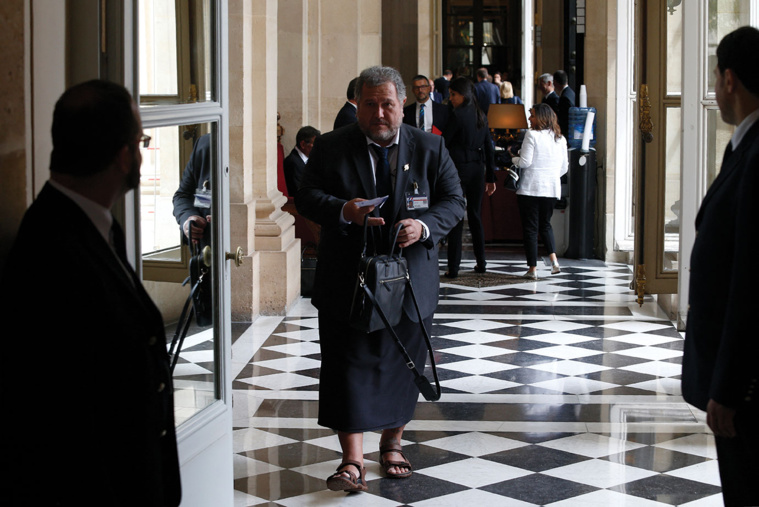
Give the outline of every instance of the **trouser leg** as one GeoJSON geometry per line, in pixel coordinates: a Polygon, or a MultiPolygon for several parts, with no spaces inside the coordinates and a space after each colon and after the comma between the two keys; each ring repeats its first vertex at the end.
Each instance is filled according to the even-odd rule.
{"type": "Polygon", "coordinates": [[[555,242],[551,224],[551,220],[555,204],[556,199],[552,198],[543,197],[539,198],[539,234],[549,255],[555,253],[555,242]]]}
{"type": "Polygon", "coordinates": [[[537,203],[533,196],[517,195],[517,199],[523,231],[523,241],[527,263],[529,267],[535,267],[537,264],[537,249],[538,227],[539,216],[537,203]]]}

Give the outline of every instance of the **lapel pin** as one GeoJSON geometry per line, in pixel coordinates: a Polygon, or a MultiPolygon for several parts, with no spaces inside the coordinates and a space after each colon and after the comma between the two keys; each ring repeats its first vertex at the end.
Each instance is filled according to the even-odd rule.
{"type": "Polygon", "coordinates": [[[404,171],[408,171],[409,169],[409,164],[405,164],[403,167],[403,169],[404,171]]]}

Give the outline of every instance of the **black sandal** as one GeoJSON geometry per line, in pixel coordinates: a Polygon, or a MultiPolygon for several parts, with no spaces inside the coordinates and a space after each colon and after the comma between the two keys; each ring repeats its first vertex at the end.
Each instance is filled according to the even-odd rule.
{"type": "Polygon", "coordinates": [[[368,491],[368,487],[366,483],[366,469],[357,462],[351,461],[345,461],[339,465],[335,474],[326,479],[328,489],[334,491],[344,491],[349,492],[368,491]],[[354,466],[359,473],[358,476],[349,470],[345,469],[348,465],[354,466]]]}
{"type": "Polygon", "coordinates": [[[412,474],[412,467],[402,450],[401,444],[391,443],[380,447],[380,463],[387,477],[393,479],[409,478],[412,474]],[[388,453],[397,453],[401,455],[404,461],[393,461],[384,459],[384,455],[388,453]],[[393,467],[404,468],[408,469],[407,472],[397,473],[392,473],[388,470],[393,467]]]}

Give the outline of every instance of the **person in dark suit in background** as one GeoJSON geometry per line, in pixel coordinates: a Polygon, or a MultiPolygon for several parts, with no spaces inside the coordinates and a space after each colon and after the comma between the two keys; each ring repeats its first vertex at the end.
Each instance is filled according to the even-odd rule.
{"type": "Polygon", "coordinates": [[[211,243],[211,228],[207,226],[211,223],[211,134],[205,134],[199,138],[194,147],[181,179],[180,184],[173,197],[173,213],[186,241],[191,241],[199,245],[201,249],[211,243]]]}
{"type": "Polygon", "coordinates": [[[441,94],[437,91],[436,90],[434,85],[434,81],[429,81],[430,85],[430,99],[439,104],[443,104],[443,99],[441,94]]]}
{"type": "Polygon", "coordinates": [[[336,116],[333,126],[333,131],[339,128],[356,122],[357,120],[356,112],[355,89],[355,85],[358,78],[353,78],[349,84],[346,93],[347,100],[336,116]]]}
{"type": "Polygon", "coordinates": [[[478,105],[485,115],[487,116],[490,104],[495,104],[500,103],[500,91],[498,86],[490,82],[488,72],[486,68],[481,68],[476,71],[477,82],[475,86],[476,96],[478,105]]]}
{"type": "Polygon", "coordinates": [[[416,99],[416,103],[403,107],[403,120],[406,124],[417,127],[425,131],[441,135],[448,121],[449,113],[449,107],[435,102],[430,97],[431,88],[429,79],[426,76],[418,75],[412,79],[412,92],[416,99]]]}
{"type": "Polygon", "coordinates": [[[569,111],[571,107],[575,107],[575,92],[568,84],[568,77],[565,71],[561,70],[557,70],[553,75],[555,87],[559,97],[557,116],[562,135],[568,139],[568,135],[569,111]]]}
{"type": "MultiPolygon", "coordinates": [[[[476,264],[475,271],[482,274],[486,271],[484,232],[481,217],[482,201],[485,193],[490,196],[495,192],[495,175],[494,148],[485,113],[478,107],[474,86],[468,78],[458,77],[451,81],[449,90],[451,103],[454,109],[443,136],[460,178],[463,191],[466,198],[468,225],[472,236],[472,241],[476,264]]],[[[462,254],[463,219],[452,230],[448,237],[448,248],[447,252],[448,270],[444,275],[449,278],[457,278],[462,254]]]]}
{"type": "Polygon", "coordinates": [[[284,170],[288,194],[293,197],[295,196],[299,187],[302,176],[316,137],[321,135],[320,131],[310,126],[305,126],[300,129],[296,135],[296,144],[292,151],[284,160],[284,170]]]}
{"type": "Polygon", "coordinates": [[[537,87],[543,94],[542,103],[548,104],[554,111],[554,113],[558,115],[559,103],[559,97],[554,88],[554,81],[553,75],[549,73],[546,73],[539,76],[537,83],[537,87]]]}
{"type": "Polygon", "coordinates": [[[2,369],[2,398],[9,408],[4,415],[2,458],[4,464],[2,503],[17,506],[178,506],[181,498],[180,473],[176,444],[172,382],[162,318],[128,261],[123,232],[109,209],[140,181],[141,148],[151,141],[143,132],[138,110],[128,91],[118,84],[95,80],[70,87],[56,102],[53,119],[50,178],[25,214],[3,272],[0,302],[7,317],[25,325],[24,333],[4,342],[6,363],[2,369]]]}
{"type": "Polygon", "coordinates": [[[447,100],[449,96],[448,90],[450,81],[453,77],[453,73],[449,68],[443,71],[443,75],[434,80],[434,86],[438,93],[440,93],[443,102],[447,100]]]}
{"type": "MultiPolygon", "coordinates": [[[[363,442],[363,432],[380,430],[380,464],[389,478],[409,478],[413,469],[402,452],[401,439],[405,425],[412,419],[419,392],[396,344],[386,328],[367,334],[353,329],[348,321],[363,243],[363,218],[371,213],[367,224],[386,240],[368,245],[370,249],[388,253],[390,229],[399,223],[405,225],[396,239],[407,262],[423,322],[429,327],[438,302],[439,280],[437,243],[463,217],[464,203],[459,180],[442,138],[402,123],[405,86],[399,73],[390,67],[372,67],[361,72],[357,86],[358,124],[325,134],[317,139],[295,200],[298,212],[322,226],[312,303],[318,308],[321,359],[318,424],[337,431],[343,455],[338,471],[327,479],[327,485],[330,490],[366,491],[363,442]],[[377,215],[374,206],[359,207],[363,200],[390,195],[377,215]]],[[[404,300],[402,319],[395,330],[421,373],[428,354],[411,297],[404,300]]]]}
{"type": "Polygon", "coordinates": [[[726,506],[759,505],[759,431],[759,366],[759,341],[757,337],[754,294],[759,284],[759,272],[754,267],[759,238],[756,233],[756,197],[759,193],[759,61],[755,54],[759,44],[759,30],[752,27],[742,27],[724,37],[717,47],[714,89],[722,120],[737,127],[726,149],[720,172],[705,195],[696,219],[696,237],[691,256],[688,311],[682,373],[682,393],[687,402],[706,412],[706,421],[715,436],[723,497],[726,506]]]}

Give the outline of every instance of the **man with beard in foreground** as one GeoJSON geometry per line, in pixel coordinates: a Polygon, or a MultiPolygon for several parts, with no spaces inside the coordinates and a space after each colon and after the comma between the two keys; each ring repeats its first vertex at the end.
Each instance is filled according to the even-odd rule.
{"type": "Polygon", "coordinates": [[[178,506],[181,494],[174,419],[172,382],[167,355],[163,319],[127,260],[124,234],[109,209],[140,181],[141,150],[151,139],[143,133],[137,107],[127,90],[117,84],[95,80],[70,87],[56,103],[52,129],[53,148],[50,179],[26,213],[4,269],[0,305],[8,318],[22,325],[24,330],[5,339],[7,361],[2,370],[2,398],[9,408],[4,419],[2,458],[5,466],[2,504],[18,506],[178,506]]]}
{"type": "MultiPolygon", "coordinates": [[[[411,476],[412,468],[401,448],[401,437],[405,426],[412,418],[419,392],[393,338],[386,329],[364,334],[349,326],[349,315],[363,242],[364,215],[372,213],[368,223],[383,240],[369,246],[369,252],[388,253],[390,229],[398,223],[405,225],[396,242],[403,250],[424,323],[430,330],[433,313],[438,303],[439,271],[436,244],[464,215],[464,200],[456,169],[448,154],[442,138],[402,123],[406,96],[404,82],[397,70],[387,67],[372,67],[362,72],[356,84],[358,124],[317,137],[295,200],[299,213],[321,225],[321,237],[312,303],[318,308],[321,356],[318,423],[337,432],[343,455],[338,471],[327,479],[328,489],[343,491],[366,491],[366,470],[363,464],[363,432],[380,430],[380,463],[388,478],[405,478],[411,476]],[[372,206],[360,207],[362,200],[390,196],[378,211],[372,206]]],[[[427,350],[411,297],[405,297],[402,320],[395,329],[420,373],[424,372],[427,350]]]]}

